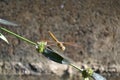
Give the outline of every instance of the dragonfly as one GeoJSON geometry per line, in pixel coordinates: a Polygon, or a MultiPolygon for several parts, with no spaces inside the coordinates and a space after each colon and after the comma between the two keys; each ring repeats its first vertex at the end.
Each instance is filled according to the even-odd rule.
{"type": "MultiPolygon", "coordinates": [[[[59,41],[51,31],[48,31],[48,32],[50,36],[54,41],[59,49],[63,51],[67,50],[66,49],[66,48],[65,44],[66,45],[72,46],[77,48],[82,49],[82,46],[77,45],[75,42],[63,42],[59,41]]],[[[51,42],[52,42],[52,41],[51,40],[51,42]]]]}
{"type": "Polygon", "coordinates": [[[90,80],[90,76],[91,77],[95,80],[106,80],[106,78],[105,78],[101,75],[97,73],[94,72],[91,68],[89,69],[82,69],[75,65],[74,64],[73,62],[68,59],[68,58],[63,55],[60,55],[62,54],[53,49],[49,46],[47,46],[47,42],[45,41],[38,42],[36,43],[19,35],[2,27],[0,27],[0,29],[4,31],[9,33],[10,34],[11,34],[24,41],[28,42],[28,43],[36,46],[36,48],[37,52],[43,54],[47,59],[48,57],[48,59],[61,64],[66,64],[71,66],[75,68],[81,72],[84,79],[85,80],[90,80]]]}
{"type": "Polygon", "coordinates": [[[48,31],[53,40],[57,43],[57,45],[60,49],[64,51],[66,47],[63,45],[63,42],[60,42],[54,35],[51,31],[48,31]]]}
{"type": "MultiPolygon", "coordinates": [[[[12,26],[17,26],[19,25],[10,21],[8,21],[4,19],[1,19],[0,17],[0,24],[12,26]]],[[[7,43],[8,45],[9,43],[6,37],[1,33],[0,34],[0,39],[1,39],[7,43]]]]}

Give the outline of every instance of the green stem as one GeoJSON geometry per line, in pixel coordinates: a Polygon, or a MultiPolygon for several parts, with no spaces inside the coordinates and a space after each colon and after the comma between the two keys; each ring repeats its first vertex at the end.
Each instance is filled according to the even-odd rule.
{"type": "Polygon", "coordinates": [[[82,72],[84,70],[82,69],[71,63],[72,64],[68,64],[71,66],[82,72]]]}
{"type": "Polygon", "coordinates": [[[6,29],[2,27],[0,27],[0,29],[4,31],[9,33],[10,34],[15,36],[20,39],[29,43],[33,45],[37,45],[35,42],[31,41],[30,40],[18,35],[18,34],[15,33],[6,29]]]}
{"type": "MultiPolygon", "coordinates": [[[[84,70],[74,65],[74,64],[70,64],[73,67],[80,71],[80,72],[82,72],[83,80],[90,80],[88,75],[87,75],[87,77],[84,77],[84,76],[86,76],[86,74],[83,74],[84,70]]],[[[87,74],[88,74],[88,73],[87,74]]]]}

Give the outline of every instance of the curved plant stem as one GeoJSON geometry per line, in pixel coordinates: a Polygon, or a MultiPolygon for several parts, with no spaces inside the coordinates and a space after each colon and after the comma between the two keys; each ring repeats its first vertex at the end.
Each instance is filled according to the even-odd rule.
{"type": "Polygon", "coordinates": [[[2,27],[0,27],[0,29],[4,31],[9,33],[10,34],[15,36],[20,39],[29,43],[33,45],[37,45],[35,42],[31,41],[30,40],[23,37],[13,32],[2,27]]]}
{"type": "MultiPolygon", "coordinates": [[[[92,71],[92,75],[90,76],[91,73],[88,73],[91,71],[87,72],[85,72],[89,75],[86,76],[86,75],[87,74],[84,74],[83,73],[85,70],[82,69],[76,66],[72,63],[69,63],[67,64],[75,68],[81,72],[82,72],[83,75],[84,77],[84,75],[87,77],[85,77],[84,80],[89,80],[89,77],[93,77],[94,79],[95,80],[106,80],[104,77],[92,71]]],[[[37,44],[38,46],[38,44],[32,41],[30,41],[30,40],[23,37],[13,32],[6,29],[2,27],[0,27],[0,29],[4,31],[9,33],[9,34],[13,35],[22,40],[28,42],[28,43],[36,46],[37,44]]],[[[55,53],[56,54],[59,56],[61,56],[59,54],[55,53]]],[[[50,55],[49,57],[51,57],[50,55]]],[[[2,35],[2,34],[1,33],[1,35],[2,35]]],[[[40,48],[41,48],[41,47],[40,46],[40,48]]]]}
{"type": "MultiPolygon", "coordinates": [[[[20,39],[29,43],[33,45],[38,45],[36,43],[25,38],[13,32],[2,27],[0,27],[0,29],[4,31],[9,33],[10,34],[15,36],[20,39]]],[[[84,70],[80,68],[71,63],[72,64],[68,64],[71,66],[77,69],[82,72],[84,70]]]]}
{"type": "Polygon", "coordinates": [[[72,64],[68,64],[71,66],[75,68],[81,72],[84,70],[82,69],[71,63],[72,64]]]}

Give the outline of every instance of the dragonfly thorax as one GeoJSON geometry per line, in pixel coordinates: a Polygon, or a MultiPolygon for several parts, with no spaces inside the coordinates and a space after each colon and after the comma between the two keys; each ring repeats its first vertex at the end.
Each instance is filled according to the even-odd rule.
{"type": "Polygon", "coordinates": [[[64,51],[65,49],[65,45],[64,47],[63,43],[59,42],[57,42],[58,47],[62,50],[64,51]]]}

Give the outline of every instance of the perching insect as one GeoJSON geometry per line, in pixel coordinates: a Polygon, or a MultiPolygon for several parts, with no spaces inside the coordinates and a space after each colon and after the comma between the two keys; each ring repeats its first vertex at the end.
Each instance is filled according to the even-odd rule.
{"type": "Polygon", "coordinates": [[[51,31],[48,31],[51,37],[57,45],[62,51],[65,51],[66,48],[65,45],[68,45],[79,48],[83,48],[82,47],[77,45],[78,44],[67,42],[63,42],[59,41],[51,31]]]}
{"type": "Polygon", "coordinates": [[[57,44],[57,45],[60,49],[64,51],[65,49],[65,47],[62,42],[61,42],[54,36],[52,32],[48,31],[50,35],[57,44]]]}

